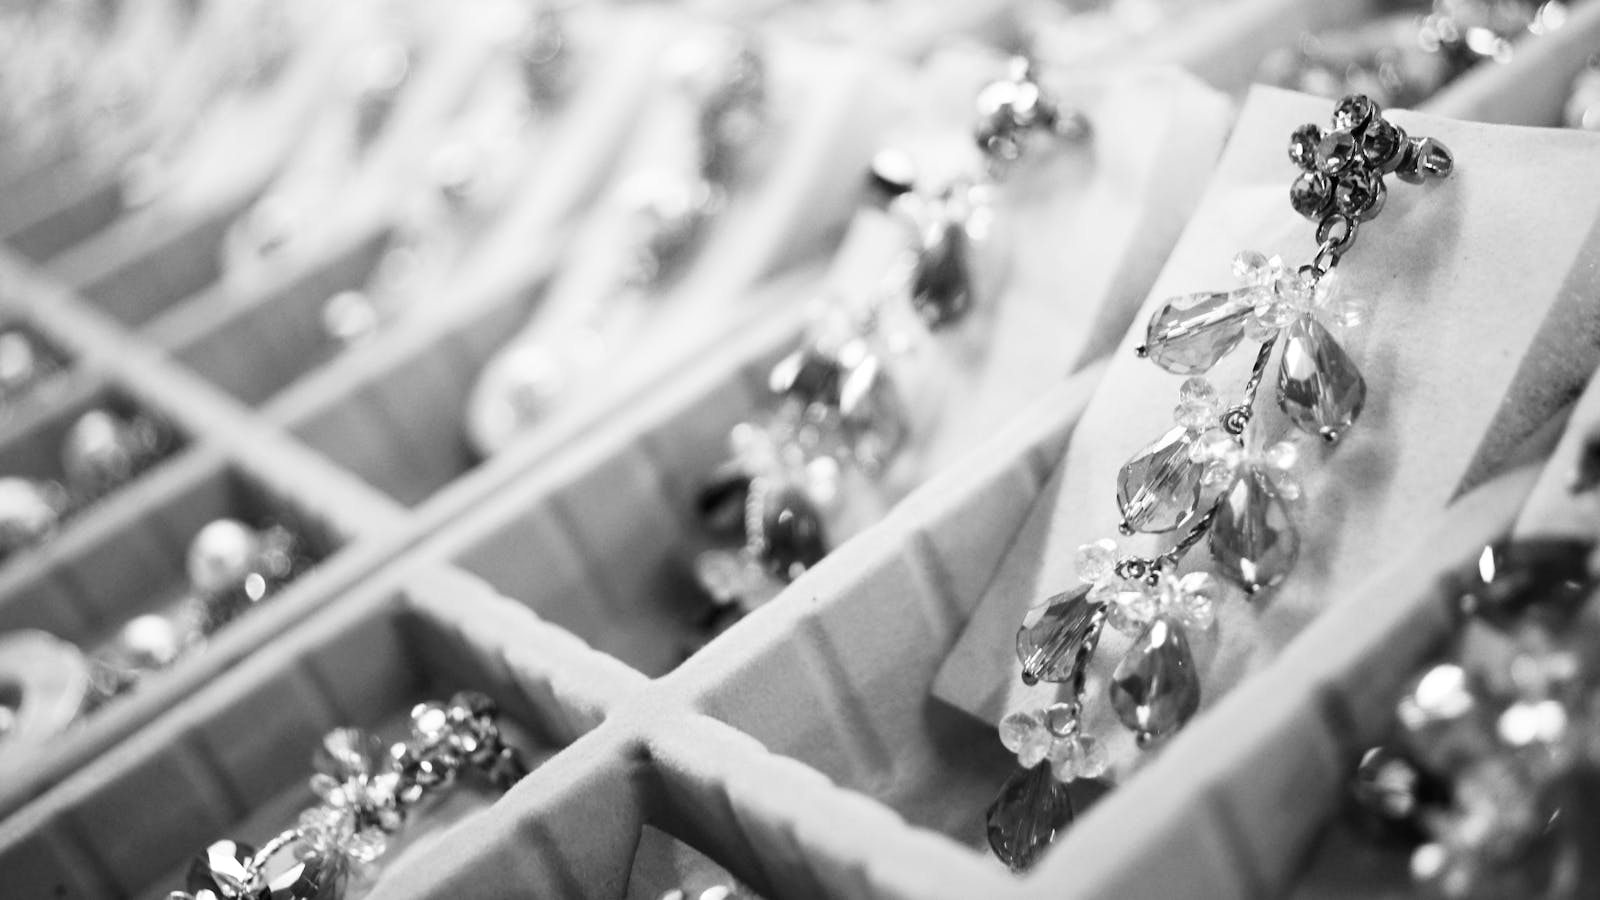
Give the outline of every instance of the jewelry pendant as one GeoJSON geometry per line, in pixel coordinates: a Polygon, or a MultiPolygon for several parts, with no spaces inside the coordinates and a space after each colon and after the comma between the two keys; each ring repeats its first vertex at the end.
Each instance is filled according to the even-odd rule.
{"type": "MultiPolygon", "coordinates": [[[[1044,713],[1014,713],[1001,722],[1000,737],[1021,765],[989,811],[990,846],[1014,870],[1028,867],[1072,817],[1065,794],[1042,781],[1041,760],[1063,753],[1061,740],[1090,740],[1077,732],[1087,670],[1104,623],[1133,639],[1108,677],[1106,701],[1142,749],[1153,748],[1181,729],[1200,709],[1203,691],[1189,638],[1214,627],[1217,607],[1237,590],[1257,598],[1290,578],[1301,547],[1289,505],[1303,494],[1294,470],[1300,455],[1295,443],[1284,439],[1258,450],[1247,440],[1259,388],[1277,361],[1277,402],[1294,427],[1332,445],[1354,426],[1366,401],[1367,382],[1326,324],[1352,328],[1368,318],[1364,300],[1339,296],[1335,271],[1363,224],[1379,215],[1387,195],[1386,174],[1414,183],[1449,175],[1454,164],[1449,151],[1433,139],[1409,137],[1364,96],[1349,96],[1336,105],[1330,130],[1307,124],[1290,135],[1289,159],[1301,171],[1289,192],[1290,207],[1315,222],[1319,249],[1309,264],[1290,271],[1278,257],[1245,250],[1232,260],[1238,288],[1187,294],[1164,302],[1152,315],[1137,354],[1174,374],[1185,375],[1170,430],[1134,455],[1118,472],[1116,494],[1123,535],[1178,533],[1166,549],[1152,556],[1123,554],[1111,539],[1083,545],[1076,554],[1077,575],[1088,586],[1056,595],[1027,612],[1015,645],[1024,683],[1059,682],[1072,685],[1072,701],[1054,708],[1054,724],[1043,729],[1044,713]],[[1237,405],[1225,405],[1217,389],[1202,376],[1246,340],[1256,342],[1255,359],[1237,405]],[[1181,562],[1204,539],[1214,570],[1176,574],[1181,562]]],[[[1091,766],[1055,765],[1061,781],[1104,776],[1103,756],[1091,766]]],[[[1441,712],[1466,714],[1441,694],[1441,712]]],[[[1447,715],[1438,725],[1450,732],[1462,731],[1447,715]]]]}

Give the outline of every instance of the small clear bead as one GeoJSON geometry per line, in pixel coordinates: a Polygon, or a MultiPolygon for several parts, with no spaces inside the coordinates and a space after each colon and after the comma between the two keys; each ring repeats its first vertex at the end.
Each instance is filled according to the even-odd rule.
{"type": "Polygon", "coordinates": [[[1201,403],[1215,406],[1219,404],[1220,400],[1217,390],[1205,377],[1194,376],[1185,380],[1180,387],[1180,401],[1187,403],[1201,403]]]}
{"type": "Polygon", "coordinates": [[[1026,734],[1016,751],[1019,763],[1024,769],[1031,769],[1047,758],[1055,741],[1054,737],[1044,728],[1038,728],[1026,734]]]}
{"type": "Polygon", "coordinates": [[[1285,327],[1296,317],[1297,309],[1295,302],[1277,293],[1267,293],[1259,297],[1253,311],[1252,320],[1256,328],[1263,332],[1275,332],[1285,327]]]}
{"type": "Polygon", "coordinates": [[[1203,464],[1218,460],[1223,460],[1235,464],[1242,459],[1243,452],[1234,437],[1221,427],[1213,427],[1206,430],[1192,442],[1189,451],[1189,458],[1191,462],[1203,464]]]}
{"type": "Polygon", "coordinates": [[[1097,541],[1081,545],[1076,551],[1075,562],[1075,570],[1078,577],[1086,583],[1097,584],[1106,580],[1114,573],[1117,560],[1117,545],[1111,539],[1102,539],[1097,541]]]}
{"type": "Polygon", "coordinates": [[[1155,597],[1140,587],[1127,586],[1116,592],[1115,599],[1110,602],[1107,608],[1107,622],[1119,631],[1131,637],[1137,637],[1156,615],[1158,603],[1155,597]]]}
{"type": "Polygon", "coordinates": [[[1208,572],[1193,572],[1178,581],[1172,599],[1164,611],[1178,618],[1185,626],[1200,630],[1209,629],[1214,622],[1216,605],[1226,597],[1226,590],[1221,581],[1208,572]]]}
{"type": "Polygon", "coordinates": [[[998,729],[1000,740],[1007,749],[1014,753],[1019,752],[1029,736],[1041,730],[1041,724],[1033,714],[1028,712],[1015,712],[1006,716],[1001,722],[998,729]]]}
{"type": "Polygon", "coordinates": [[[1053,776],[1062,783],[1069,783],[1079,777],[1081,758],[1079,741],[1076,737],[1057,740],[1052,747],[1049,756],[1053,776]]]}
{"type": "Polygon", "coordinates": [[[1246,250],[1237,253],[1232,262],[1233,275],[1244,285],[1259,286],[1270,284],[1277,278],[1282,266],[1281,260],[1276,257],[1269,258],[1258,251],[1246,250]]]}
{"type": "MultiPolygon", "coordinates": [[[[1306,311],[1313,309],[1318,285],[1316,280],[1296,272],[1282,274],[1274,283],[1274,293],[1278,299],[1287,304],[1291,312],[1306,311]]],[[[1259,316],[1261,307],[1258,303],[1257,309],[1259,316]]]]}
{"type": "Polygon", "coordinates": [[[1045,728],[1054,736],[1058,738],[1068,737],[1076,733],[1078,726],[1078,718],[1080,711],[1076,704],[1063,702],[1054,704],[1045,710],[1042,721],[1045,728]]]}
{"type": "Polygon", "coordinates": [[[1207,488],[1220,488],[1230,485],[1237,476],[1237,465],[1223,460],[1214,460],[1206,464],[1201,478],[1203,486],[1207,488]]]}
{"type": "Polygon", "coordinates": [[[1174,410],[1174,421],[1179,425],[1192,431],[1202,431],[1215,424],[1218,414],[1218,409],[1215,403],[1211,403],[1192,401],[1185,401],[1178,404],[1174,410]]]}
{"type": "Polygon", "coordinates": [[[1284,440],[1273,444],[1264,450],[1263,459],[1267,465],[1273,468],[1286,471],[1292,469],[1298,461],[1298,448],[1292,441],[1284,440]]]}
{"type": "Polygon", "coordinates": [[[1104,748],[1096,738],[1087,735],[1077,737],[1078,750],[1077,773],[1078,778],[1091,779],[1103,777],[1109,769],[1109,758],[1104,748]]]}
{"type": "Polygon", "coordinates": [[[1370,320],[1372,309],[1370,300],[1360,297],[1342,297],[1325,304],[1322,308],[1327,321],[1341,328],[1356,328],[1370,320]]]}
{"type": "Polygon", "coordinates": [[[343,842],[342,848],[346,855],[359,863],[371,863],[383,855],[387,848],[387,839],[380,830],[369,828],[355,833],[343,842]]]}

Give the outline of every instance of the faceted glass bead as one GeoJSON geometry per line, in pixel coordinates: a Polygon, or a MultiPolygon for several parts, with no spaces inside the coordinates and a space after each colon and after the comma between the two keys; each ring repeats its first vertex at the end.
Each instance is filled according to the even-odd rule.
{"type": "Polygon", "coordinates": [[[203,852],[193,860],[186,876],[186,890],[195,894],[208,890],[221,900],[232,900],[243,897],[252,881],[250,867],[256,849],[249,845],[231,840],[219,840],[207,846],[203,852]]]}
{"type": "Polygon", "coordinates": [[[1358,418],[1364,404],[1366,385],[1354,362],[1328,330],[1309,314],[1302,316],[1288,327],[1278,380],[1278,404],[1296,426],[1331,443],[1337,440],[1358,418]]]}
{"type": "Polygon", "coordinates": [[[1262,472],[1252,467],[1243,471],[1219,503],[1209,533],[1209,543],[1213,558],[1221,574],[1251,594],[1276,586],[1288,576],[1297,558],[1299,538],[1284,504],[1262,472]]]}
{"type": "Polygon", "coordinates": [[[1112,588],[1104,592],[1106,596],[1107,622],[1118,631],[1130,637],[1138,636],[1159,612],[1158,600],[1140,584],[1126,582],[1120,586],[1107,586],[1112,588]]]}
{"type": "Polygon", "coordinates": [[[913,270],[911,281],[911,299],[913,306],[930,328],[937,329],[949,326],[964,317],[973,304],[972,247],[961,220],[942,218],[925,231],[913,270]]]}
{"type": "Polygon", "coordinates": [[[1042,764],[1013,773],[987,811],[986,827],[989,843],[996,856],[1014,871],[1020,872],[1030,868],[1059,832],[1073,821],[1074,811],[1067,788],[1054,778],[1050,765],[1042,764]]]}
{"type": "Polygon", "coordinates": [[[1100,582],[1114,574],[1117,560],[1117,544],[1109,539],[1102,539],[1094,542],[1081,545],[1077,550],[1075,556],[1075,572],[1078,578],[1089,585],[1100,582]]]}
{"type": "Polygon", "coordinates": [[[1199,375],[1207,371],[1236,346],[1243,337],[1246,323],[1252,312],[1256,288],[1244,288],[1235,291],[1198,293],[1174,298],[1162,305],[1152,317],[1147,329],[1144,352],[1156,364],[1167,371],[1181,375],[1199,375]]]}
{"type": "Polygon", "coordinates": [[[1175,618],[1184,626],[1204,630],[1210,628],[1214,621],[1215,607],[1224,595],[1223,585],[1216,577],[1207,572],[1191,572],[1175,582],[1166,582],[1173,586],[1170,594],[1164,596],[1163,613],[1175,618]]]}
{"type": "Polygon", "coordinates": [[[1355,136],[1344,131],[1335,131],[1324,135],[1317,148],[1317,168],[1327,175],[1335,175],[1350,167],[1360,159],[1360,152],[1355,136]]]}
{"type": "Polygon", "coordinates": [[[821,560],[828,550],[821,515],[802,490],[793,486],[786,486],[767,495],[762,520],[763,542],[762,559],[773,574],[791,580],[821,560]]]}
{"type": "Polygon", "coordinates": [[[1332,120],[1335,128],[1346,131],[1357,131],[1363,129],[1373,118],[1377,112],[1376,104],[1367,96],[1360,94],[1351,94],[1342,98],[1336,106],[1332,120]]]}
{"type": "Polygon", "coordinates": [[[1321,128],[1315,124],[1309,123],[1299,127],[1292,133],[1289,145],[1289,158],[1297,166],[1309,172],[1316,164],[1316,150],[1323,137],[1321,128]]]}
{"type": "Polygon", "coordinates": [[[287,844],[264,860],[260,871],[266,890],[256,900],[337,900],[341,897],[343,885],[348,870],[343,853],[318,854],[302,842],[294,841],[287,844]]]}
{"type": "Polygon", "coordinates": [[[1176,424],[1192,431],[1202,431],[1215,423],[1219,412],[1217,405],[1213,403],[1186,400],[1178,404],[1174,410],[1174,420],[1176,424]]]}
{"type": "Polygon", "coordinates": [[[1258,287],[1269,285],[1280,273],[1283,264],[1280,258],[1267,256],[1259,251],[1245,250],[1236,254],[1232,262],[1232,273],[1241,284],[1258,287]]]}
{"type": "Polygon", "coordinates": [[[1043,730],[1043,725],[1032,712],[1020,711],[1007,715],[1001,722],[998,728],[999,737],[1003,745],[1014,753],[1018,752],[1030,736],[1043,730]]]}
{"type": "Polygon", "coordinates": [[[1319,172],[1305,172],[1300,175],[1291,186],[1290,193],[1291,204],[1295,211],[1305,217],[1313,220],[1321,218],[1332,209],[1334,184],[1330,178],[1319,172]]]}
{"type": "Polygon", "coordinates": [[[1055,738],[1044,727],[1036,730],[1025,733],[1016,752],[1019,764],[1026,769],[1037,765],[1048,757],[1056,742],[1055,738]]]}
{"type": "Polygon", "coordinates": [[[1159,738],[1171,734],[1181,727],[1199,707],[1200,686],[1184,628],[1165,616],[1156,618],[1135,641],[1113,671],[1110,686],[1110,700],[1122,723],[1131,730],[1159,738]]]}
{"type": "Polygon", "coordinates": [[[1077,684],[1098,640],[1102,618],[1099,614],[1102,608],[1088,599],[1090,588],[1086,586],[1072,591],[1056,595],[1029,610],[1016,636],[1016,652],[1022,667],[1021,677],[1028,685],[1040,681],[1077,684]]]}
{"type": "Polygon", "coordinates": [[[1195,403],[1215,407],[1220,406],[1220,398],[1216,389],[1209,381],[1202,377],[1195,376],[1185,379],[1180,388],[1179,396],[1181,401],[1187,403],[1195,403]]]}
{"type": "Polygon", "coordinates": [[[1173,429],[1154,443],[1144,448],[1120,469],[1118,480],[1117,500],[1126,527],[1133,531],[1159,533],[1174,530],[1193,515],[1199,503],[1202,467],[1189,457],[1194,435],[1182,426],[1173,429]]]}

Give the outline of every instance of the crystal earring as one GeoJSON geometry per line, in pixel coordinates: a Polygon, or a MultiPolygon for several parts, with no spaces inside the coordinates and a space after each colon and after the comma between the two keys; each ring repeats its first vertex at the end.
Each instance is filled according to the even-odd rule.
{"type": "Polygon", "coordinates": [[[1088,121],[1078,112],[1061,108],[1041,86],[1028,59],[1011,59],[1007,74],[978,92],[973,137],[979,153],[979,171],[937,183],[916,178],[910,156],[894,150],[877,155],[870,183],[912,237],[903,261],[863,300],[837,299],[818,326],[772,368],[768,383],[774,408],[760,419],[739,423],[730,434],[732,456],[703,487],[697,503],[697,515],[709,539],[738,544],[705,551],[695,561],[696,580],[709,602],[703,632],[713,635],[771,598],[829,551],[828,516],[839,509],[848,485],[869,482],[883,474],[912,437],[905,395],[892,374],[892,358],[924,335],[948,335],[989,298],[983,271],[993,267],[987,242],[997,210],[994,190],[1025,155],[1088,138],[1088,121]]]}
{"type": "Polygon", "coordinates": [[[1595,776],[1600,765],[1600,669],[1595,666],[1600,630],[1584,609],[1597,586],[1587,566],[1594,545],[1586,541],[1545,539],[1497,543],[1445,581],[1447,602],[1458,615],[1458,641],[1415,679],[1396,702],[1394,739],[1362,753],[1350,784],[1352,821],[1375,840],[1410,852],[1410,873],[1419,886],[1458,900],[1573,896],[1586,821],[1593,822],[1592,792],[1574,786],[1595,776]]]}
{"type": "Polygon", "coordinates": [[[1244,449],[1259,389],[1276,360],[1276,402],[1295,427],[1330,445],[1355,424],[1365,401],[1366,383],[1323,320],[1351,326],[1364,317],[1366,304],[1335,292],[1335,270],[1362,226],[1380,214],[1389,174],[1411,184],[1450,175],[1452,154],[1434,139],[1410,137],[1365,96],[1351,95],[1338,102],[1329,130],[1310,123],[1292,133],[1288,159],[1301,170],[1289,193],[1292,208],[1315,223],[1319,248],[1309,264],[1290,270],[1277,258],[1250,251],[1237,255],[1232,266],[1242,288],[1188,295],[1164,302],[1153,315],[1138,353],[1172,374],[1184,375],[1172,429],[1136,454],[1119,472],[1116,494],[1124,535],[1178,535],[1166,550],[1151,557],[1123,553],[1114,539],[1080,546],[1075,565],[1083,585],[1049,598],[1029,611],[1016,636],[1022,681],[1068,684],[1071,699],[1040,710],[1011,713],[1000,723],[1001,740],[1021,764],[988,811],[988,834],[993,851],[1015,870],[1025,870],[1074,817],[1068,783],[1103,778],[1109,763],[1097,739],[1080,726],[1087,668],[1107,623],[1134,641],[1111,674],[1107,700],[1143,749],[1178,731],[1200,707],[1201,689],[1188,638],[1189,629],[1210,629],[1217,606],[1238,589],[1253,597],[1282,583],[1296,562],[1299,540],[1287,502],[1298,497],[1295,443],[1282,440],[1255,454],[1244,449]],[[1237,404],[1227,405],[1203,374],[1247,339],[1256,344],[1254,365],[1237,404]],[[1176,574],[1176,567],[1202,541],[1207,542],[1214,570],[1176,574]]]}
{"type": "Polygon", "coordinates": [[[432,702],[417,705],[411,710],[409,738],[386,747],[377,736],[352,727],[327,733],[313,761],[317,772],[309,782],[322,803],[301,813],[296,825],[280,833],[258,850],[237,840],[221,840],[210,845],[191,863],[185,890],[168,893],[166,900],[336,900],[371,876],[370,866],[382,855],[409,815],[458,779],[476,775],[503,793],[529,772],[521,752],[504,739],[494,701],[479,692],[467,691],[456,694],[447,704],[432,702]]]}

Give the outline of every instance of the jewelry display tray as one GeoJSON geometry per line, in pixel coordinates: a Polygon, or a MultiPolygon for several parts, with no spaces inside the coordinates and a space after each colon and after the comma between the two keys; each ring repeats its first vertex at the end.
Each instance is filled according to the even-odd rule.
{"type": "MultiPolygon", "coordinates": [[[[691,553],[692,461],[715,458],[729,429],[761,401],[765,370],[802,327],[795,304],[764,302],[676,376],[609,395],[470,470],[454,417],[476,367],[525,316],[538,277],[344,355],[274,398],[236,395],[258,364],[281,382],[307,360],[265,355],[315,318],[315,301],[362,278],[384,231],[369,220],[248,299],[185,291],[183,276],[214,251],[222,207],[123,251],[150,306],[124,316],[80,281],[8,251],[0,256],[0,318],[29,325],[73,362],[0,427],[0,456],[33,466],[73,413],[107,396],[153,411],[184,435],[181,451],[69,524],[55,541],[0,568],[0,628],[41,627],[85,640],[131,613],[107,603],[171,588],[180,578],[184,536],[215,516],[285,520],[329,556],[269,604],[218,635],[204,652],[91,718],[48,757],[0,778],[0,885],[16,896],[163,896],[191,854],[303,783],[310,749],[328,727],[391,721],[413,702],[470,686],[490,693],[546,760],[508,795],[385,863],[374,897],[655,897],[675,884],[661,868],[722,868],[765,898],[1264,897],[1283,894],[1332,810],[1350,753],[1382,731],[1385,701],[1446,627],[1434,580],[1508,525],[1537,473],[1519,469],[1462,498],[1452,522],[1307,628],[1273,666],[1238,687],[1138,775],[1095,805],[1027,878],[1015,878],[982,851],[981,814],[1012,763],[990,730],[929,700],[929,682],[1049,476],[1100,371],[1092,365],[1052,391],[962,463],[933,477],[876,526],[839,548],[786,592],[674,669],[671,563],[691,553]]],[[[1591,3],[1561,32],[1510,65],[1471,74],[1426,108],[1446,115],[1540,124],[1555,120],[1560,90],[1600,34],[1600,9],[1591,3]]],[[[1204,29],[1161,51],[1228,85],[1239,35],[1296,30],[1339,4],[1241,1],[1226,39],[1204,29]]],[[[761,289],[780,299],[816,277],[800,270],[761,289]]],[[[83,228],[81,207],[39,218],[83,228]]],[[[36,247],[61,245],[35,229],[36,247]]]]}

